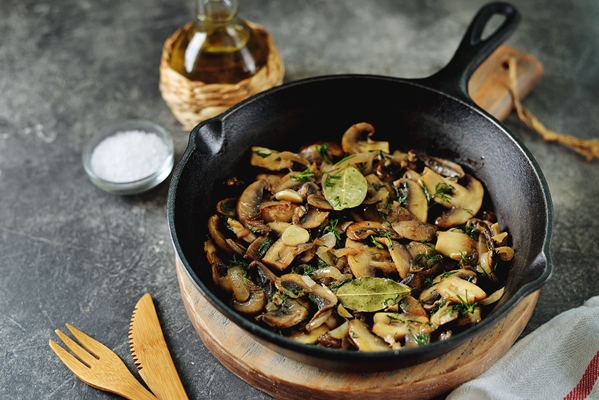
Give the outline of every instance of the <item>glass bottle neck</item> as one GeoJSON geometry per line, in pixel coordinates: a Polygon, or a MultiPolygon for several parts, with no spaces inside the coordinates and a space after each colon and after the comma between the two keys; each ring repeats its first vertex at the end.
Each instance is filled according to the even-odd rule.
{"type": "Polygon", "coordinates": [[[237,0],[195,0],[196,6],[196,18],[201,22],[207,24],[219,24],[226,23],[232,20],[237,16],[238,10],[238,4],[237,0]]]}

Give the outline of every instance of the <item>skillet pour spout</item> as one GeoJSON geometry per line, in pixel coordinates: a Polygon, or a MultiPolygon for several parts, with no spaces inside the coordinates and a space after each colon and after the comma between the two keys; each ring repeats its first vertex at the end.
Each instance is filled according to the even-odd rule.
{"type": "Polygon", "coordinates": [[[467,83],[472,73],[515,29],[520,18],[516,8],[506,3],[492,3],[483,7],[474,18],[451,61],[442,70],[428,78],[412,79],[367,75],[341,75],[316,77],[288,83],[253,96],[212,119],[201,123],[192,130],[187,148],[173,175],[168,198],[168,223],[177,258],[200,292],[215,308],[265,346],[295,360],[322,368],[345,371],[369,371],[398,369],[437,358],[468,342],[505,318],[524,297],[538,290],[551,274],[550,248],[552,224],[552,206],[548,188],[540,168],[530,153],[507,128],[473,103],[467,92],[467,83]],[[212,282],[211,269],[204,255],[202,244],[208,236],[207,223],[218,200],[239,195],[241,188],[235,183],[252,182],[257,171],[248,169],[250,146],[261,146],[281,150],[293,150],[318,141],[337,141],[349,126],[365,120],[377,128],[377,140],[388,141],[391,148],[403,150],[414,149],[458,163],[483,182],[502,229],[509,232],[516,255],[507,278],[504,295],[491,312],[481,323],[444,341],[420,347],[376,353],[337,350],[301,344],[267,330],[233,310],[226,299],[219,297],[212,282]],[[506,18],[496,31],[486,38],[481,37],[485,26],[495,14],[506,18]]]}

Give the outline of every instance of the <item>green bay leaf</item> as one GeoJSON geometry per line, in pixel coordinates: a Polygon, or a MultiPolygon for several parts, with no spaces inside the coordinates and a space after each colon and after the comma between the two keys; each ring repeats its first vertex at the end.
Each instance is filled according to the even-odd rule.
{"type": "Polygon", "coordinates": [[[387,278],[369,277],[361,277],[348,282],[339,288],[336,292],[339,301],[345,308],[361,312],[375,312],[396,304],[403,298],[409,294],[411,290],[408,286],[387,278]]]}
{"type": "Polygon", "coordinates": [[[360,205],[366,197],[368,188],[368,183],[365,178],[359,170],[352,166],[348,166],[339,171],[328,172],[323,175],[323,179],[322,188],[324,196],[334,209],[338,211],[343,209],[356,207],[360,205]]]}

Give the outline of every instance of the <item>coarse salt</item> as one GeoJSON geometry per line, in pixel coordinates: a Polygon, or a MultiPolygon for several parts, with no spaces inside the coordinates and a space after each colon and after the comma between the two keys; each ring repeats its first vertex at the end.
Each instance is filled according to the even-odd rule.
{"type": "Polygon", "coordinates": [[[136,181],[147,177],[156,172],[168,157],[168,147],[160,137],[155,134],[139,130],[117,132],[101,141],[92,152],[90,163],[93,171],[97,176],[105,180],[119,183],[136,181]]]}

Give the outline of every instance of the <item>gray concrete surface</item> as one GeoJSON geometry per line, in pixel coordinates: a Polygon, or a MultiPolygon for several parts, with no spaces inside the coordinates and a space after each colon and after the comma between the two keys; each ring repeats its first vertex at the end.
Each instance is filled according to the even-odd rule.
{"type": "MultiPolygon", "coordinates": [[[[0,350],[0,399],[99,399],[115,397],[82,384],[61,364],[47,345],[55,330],[70,322],[115,350],[134,370],[128,347],[128,324],[134,304],[146,291],[153,295],[172,355],[191,399],[265,399],[270,397],[233,376],[205,348],[188,319],[179,294],[166,219],[167,182],[146,194],[127,197],[109,195],[91,185],[81,165],[82,146],[98,128],[117,119],[147,118],[168,128],[175,136],[177,159],[182,155],[188,138],[164,103],[158,89],[158,67],[163,41],[192,17],[192,1],[138,0],[122,1],[98,0],[0,0],[0,350]]],[[[332,73],[370,73],[410,78],[430,75],[448,62],[473,15],[484,2],[479,0],[393,0],[381,1],[301,0],[239,0],[242,15],[267,27],[274,37],[287,67],[286,81],[332,73]]],[[[548,128],[585,138],[599,138],[599,23],[599,3],[592,0],[533,0],[515,2],[523,21],[507,44],[535,55],[545,66],[545,76],[524,103],[548,128]]],[[[599,186],[599,161],[589,163],[572,151],[547,142],[521,125],[512,114],[504,123],[524,142],[542,167],[554,199],[555,217],[553,253],[555,273],[542,290],[536,310],[524,334],[529,333],[554,316],[599,293],[599,186]]]]}

